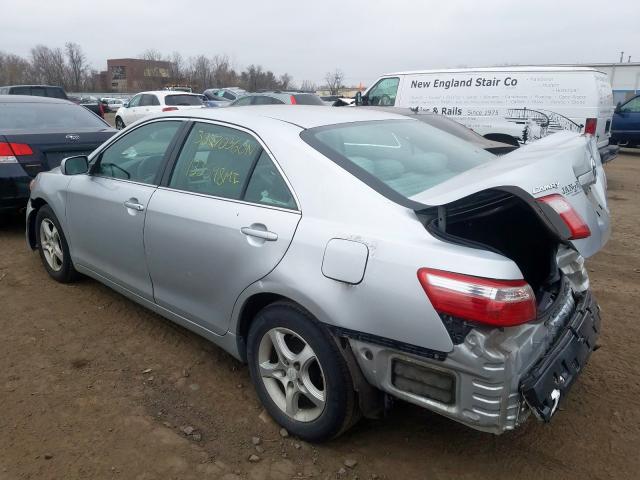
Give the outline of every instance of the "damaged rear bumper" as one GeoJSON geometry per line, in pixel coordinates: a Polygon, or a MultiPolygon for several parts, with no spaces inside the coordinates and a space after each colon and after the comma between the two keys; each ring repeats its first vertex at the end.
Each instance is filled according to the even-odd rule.
{"type": "Polygon", "coordinates": [[[536,416],[541,420],[548,422],[556,410],[559,404],[582,371],[591,354],[596,348],[596,342],[600,332],[600,321],[599,308],[588,290],[576,307],[576,312],[565,327],[552,347],[529,372],[521,382],[520,389],[526,402],[536,416]]]}
{"type": "Polygon", "coordinates": [[[583,369],[596,343],[600,328],[600,319],[597,305],[589,291],[576,296],[566,282],[558,299],[545,317],[535,322],[505,329],[475,328],[442,359],[428,358],[354,338],[348,340],[365,377],[369,383],[392,396],[429,409],[478,430],[498,434],[514,429],[528,417],[531,411],[539,418],[548,421],[562,399],[583,369]]]}

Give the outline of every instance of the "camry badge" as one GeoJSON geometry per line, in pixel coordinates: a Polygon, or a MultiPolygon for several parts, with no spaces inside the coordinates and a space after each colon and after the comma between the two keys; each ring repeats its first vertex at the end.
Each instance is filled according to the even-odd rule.
{"type": "Polygon", "coordinates": [[[545,191],[558,188],[559,184],[558,182],[554,182],[548,184],[539,186],[534,188],[532,191],[533,195],[534,194],[540,193],[545,191]]]}
{"type": "Polygon", "coordinates": [[[80,136],[76,134],[68,134],[64,137],[69,140],[76,141],[80,139],[80,136]]]}

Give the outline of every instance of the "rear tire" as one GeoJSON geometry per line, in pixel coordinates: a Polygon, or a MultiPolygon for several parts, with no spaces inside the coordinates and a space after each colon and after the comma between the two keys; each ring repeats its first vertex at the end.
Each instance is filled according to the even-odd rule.
{"type": "Polygon", "coordinates": [[[275,421],[297,437],[310,441],[321,441],[336,437],[348,429],[359,418],[357,402],[352,379],[346,362],[326,328],[315,320],[308,312],[291,302],[276,302],[266,307],[257,314],[250,328],[247,341],[247,356],[251,377],[261,402],[275,421]]]}
{"type": "Polygon", "coordinates": [[[69,283],[76,279],[79,275],[72,263],[67,242],[62,229],[56,216],[48,205],[44,205],[38,211],[35,224],[36,228],[36,239],[40,256],[43,264],[49,275],[55,280],[61,283],[69,283]]]}
{"type": "Polygon", "coordinates": [[[117,130],[121,130],[125,128],[125,125],[123,121],[120,117],[116,117],[115,120],[115,126],[117,130]]]}

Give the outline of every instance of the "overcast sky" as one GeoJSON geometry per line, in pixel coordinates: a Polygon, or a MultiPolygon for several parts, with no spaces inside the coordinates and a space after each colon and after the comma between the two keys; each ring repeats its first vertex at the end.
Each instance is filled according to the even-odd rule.
{"type": "Polygon", "coordinates": [[[288,72],[298,84],[306,78],[320,84],[327,71],[338,68],[344,72],[347,84],[369,84],[382,73],[413,69],[510,64],[597,62],[617,62],[622,49],[636,61],[640,61],[640,30],[638,0],[577,1],[569,0],[450,0],[440,1],[418,0],[356,1],[342,0],[302,1],[282,0],[278,1],[132,0],[0,0],[3,21],[0,30],[0,50],[27,56],[31,47],[39,43],[52,47],[63,47],[66,41],[74,41],[82,46],[94,69],[106,69],[106,58],[134,57],[152,47],[167,54],[177,50],[185,56],[227,54],[239,70],[252,63],[262,65],[278,74],[288,72]]]}

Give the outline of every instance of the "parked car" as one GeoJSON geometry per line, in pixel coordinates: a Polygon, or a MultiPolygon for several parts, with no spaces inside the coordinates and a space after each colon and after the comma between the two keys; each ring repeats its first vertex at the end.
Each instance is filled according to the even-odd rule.
{"type": "Polygon", "coordinates": [[[203,103],[200,95],[196,94],[178,92],[170,90],[163,90],[161,91],[151,91],[138,93],[117,110],[115,117],[115,127],[120,130],[144,117],[162,112],[176,110],[185,110],[203,107],[203,103]]]}
{"type": "Polygon", "coordinates": [[[115,112],[126,103],[126,99],[118,98],[104,97],[100,99],[100,101],[107,112],[115,112]]]}
{"type": "Polygon", "coordinates": [[[581,372],[596,344],[600,329],[599,309],[591,292],[584,260],[602,248],[610,233],[605,178],[593,137],[563,131],[499,157],[417,119],[362,108],[265,107],[183,110],[149,118],[115,136],[90,155],[65,159],[59,169],[37,175],[27,213],[27,237],[31,248],[39,250],[45,270],[57,281],[69,282],[81,272],[214,342],[247,364],[259,398],[272,417],[290,432],[308,441],[336,437],[360,417],[379,417],[388,404],[387,396],[406,400],[479,430],[496,433],[515,428],[531,413],[548,422],[581,372]]]}
{"type": "Polygon", "coordinates": [[[283,104],[302,105],[316,105],[327,106],[320,97],[314,94],[305,92],[272,91],[272,92],[249,93],[228,105],[230,106],[267,105],[283,104]]]}
{"type": "Polygon", "coordinates": [[[116,132],[109,125],[92,113],[69,101],[43,97],[23,96],[0,96],[0,213],[7,213],[22,209],[26,206],[29,196],[28,184],[38,173],[58,167],[63,157],[83,154],[88,154],[116,132]]]}
{"type": "Polygon", "coordinates": [[[640,146],[640,95],[639,95],[622,104],[618,105],[615,111],[612,122],[612,135],[611,142],[623,147],[636,147],[640,146]]]}
{"type": "Polygon", "coordinates": [[[206,89],[203,93],[207,98],[206,105],[211,107],[226,106],[237,99],[247,94],[245,90],[235,87],[229,87],[223,88],[206,89]]]}
{"type": "Polygon", "coordinates": [[[101,118],[104,118],[105,109],[102,102],[96,97],[92,96],[81,96],[79,100],[78,104],[86,108],[91,111],[97,115],[101,118]]]}
{"type": "Polygon", "coordinates": [[[383,75],[363,94],[356,93],[356,104],[415,108],[449,116],[489,139],[516,145],[529,142],[556,132],[566,130],[594,135],[604,162],[616,156],[617,148],[608,146],[613,112],[613,95],[607,74],[592,68],[580,67],[517,66],[507,67],[473,68],[401,72],[383,75]]]}
{"type": "Polygon", "coordinates": [[[59,86],[41,85],[15,85],[13,86],[6,86],[0,87],[0,95],[23,95],[36,96],[49,97],[63,99],[68,99],[67,95],[63,88],[59,86]]]}

